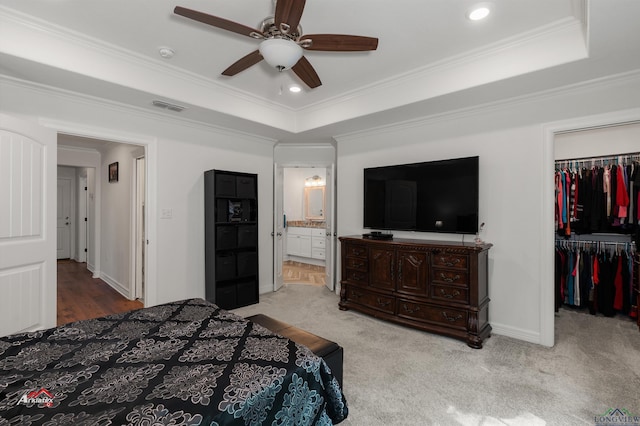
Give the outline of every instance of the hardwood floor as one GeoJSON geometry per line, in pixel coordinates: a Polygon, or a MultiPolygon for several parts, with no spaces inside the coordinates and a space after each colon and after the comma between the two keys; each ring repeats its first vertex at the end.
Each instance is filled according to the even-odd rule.
{"type": "Polygon", "coordinates": [[[321,286],[325,285],[325,267],[313,265],[292,261],[283,261],[283,279],[285,284],[304,284],[321,286]]]}
{"type": "Polygon", "coordinates": [[[57,264],[57,326],[79,320],[89,319],[136,309],[142,308],[143,304],[138,301],[132,301],[127,299],[103,281],[92,277],[92,273],[86,269],[86,264],[76,262],[72,260],[60,260],[57,264]]]}

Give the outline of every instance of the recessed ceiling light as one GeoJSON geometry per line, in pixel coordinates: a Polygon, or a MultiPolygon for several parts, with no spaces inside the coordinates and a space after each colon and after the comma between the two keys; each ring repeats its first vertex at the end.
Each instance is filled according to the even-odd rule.
{"type": "Polygon", "coordinates": [[[176,52],[172,49],[168,47],[160,47],[158,51],[160,56],[166,59],[169,59],[173,57],[175,53],[176,52]]]}
{"type": "Polygon", "coordinates": [[[289,91],[293,93],[298,93],[302,90],[300,86],[296,85],[292,85],[289,87],[289,91]]]}
{"type": "Polygon", "coordinates": [[[489,7],[484,5],[480,5],[482,6],[477,6],[470,10],[467,15],[467,18],[473,21],[481,20],[485,18],[489,15],[491,11],[489,7]]]}

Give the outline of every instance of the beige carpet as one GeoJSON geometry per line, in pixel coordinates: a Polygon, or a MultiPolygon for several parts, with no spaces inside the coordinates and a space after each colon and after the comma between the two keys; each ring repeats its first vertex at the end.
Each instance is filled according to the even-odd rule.
{"type": "Polygon", "coordinates": [[[627,409],[631,414],[640,415],[640,332],[632,321],[621,318],[594,317],[587,314],[563,310],[556,316],[556,347],[548,348],[496,335],[487,340],[482,350],[471,349],[463,342],[395,325],[352,311],[339,311],[337,296],[324,287],[286,284],[279,292],[261,295],[261,303],[233,311],[243,316],[264,313],[337,342],[345,348],[344,373],[344,390],[349,406],[349,417],[341,424],[363,426],[390,425],[595,425],[594,418],[612,408],[627,409]]]}

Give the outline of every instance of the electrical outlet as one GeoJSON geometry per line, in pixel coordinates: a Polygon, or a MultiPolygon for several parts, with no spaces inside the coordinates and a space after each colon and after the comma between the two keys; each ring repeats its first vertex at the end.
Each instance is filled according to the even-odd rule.
{"type": "Polygon", "coordinates": [[[171,219],[172,217],[172,209],[161,209],[160,215],[160,219],[171,219]]]}

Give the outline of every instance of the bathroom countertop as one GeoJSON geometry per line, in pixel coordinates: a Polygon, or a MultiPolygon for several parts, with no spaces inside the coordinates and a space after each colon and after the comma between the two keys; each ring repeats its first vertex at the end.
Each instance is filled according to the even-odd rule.
{"type": "Polygon", "coordinates": [[[296,227],[317,228],[325,228],[326,226],[326,222],[324,221],[314,221],[303,220],[299,221],[287,221],[287,227],[296,227]]]}

